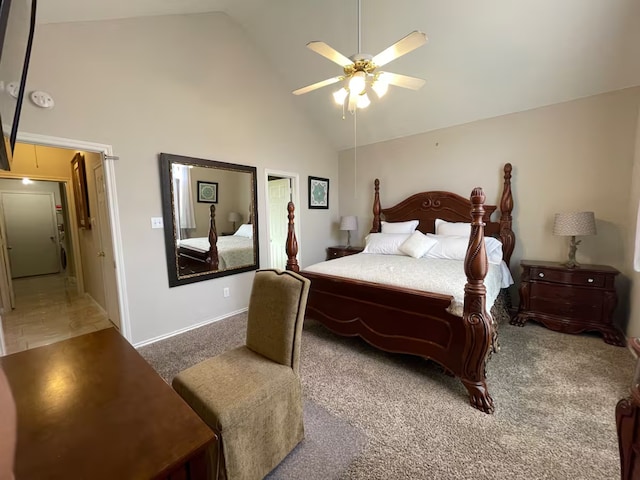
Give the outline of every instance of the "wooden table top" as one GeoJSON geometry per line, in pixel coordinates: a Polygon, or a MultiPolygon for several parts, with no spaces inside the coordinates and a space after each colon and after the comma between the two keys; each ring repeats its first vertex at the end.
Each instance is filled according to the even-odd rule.
{"type": "Polygon", "coordinates": [[[161,476],[181,465],[196,451],[200,451],[214,439],[215,435],[124,338],[113,327],[46,346],[0,358],[0,362],[10,383],[17,406],[18,420],[18,439],[16,456],[15,477],[20,480],[39,479],[147,479],[161,476]]]}

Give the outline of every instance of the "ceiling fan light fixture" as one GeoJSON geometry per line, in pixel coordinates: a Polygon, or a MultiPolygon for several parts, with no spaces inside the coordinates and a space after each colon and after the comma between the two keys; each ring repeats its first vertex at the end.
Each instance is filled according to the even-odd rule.
{"type": "Polygon", "coordinates": [[[336,104],[339,105],[343,105],[345,100],[349,93],[347,89],[343,87],[333,93],[333,97],[336,104]]]}
{"type": "Polygon", "coordinates": [[[365,88],[366,84],[366,73],[363,71],[356,71],[352,76],[349,82],[349,90],[354,94],[359,94],[363,92],[365,88]]]}
{"type": "Polygon", "coordinates": [[[378,98],[381,98],[387,93],[389,84],[383,80],[377,79],[378,80],[374,81],[371,87],[375,92],[377,94],[378,98]]]}
{"type": "Polygon", "coordinates": [[[364,94],[359,95],[356,104],[357,108],[363,109],[369,106],[371,102],[366,93],[362,93],[364,94]]]}

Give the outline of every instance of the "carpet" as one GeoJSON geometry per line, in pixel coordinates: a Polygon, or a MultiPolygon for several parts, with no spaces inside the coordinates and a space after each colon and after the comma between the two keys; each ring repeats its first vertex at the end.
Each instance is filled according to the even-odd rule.
{"type": "MultiPolygon", "coordinates": [[[[301,372],[305,402],[306,439],[270,475],[269,479],[527,479],[619,479],[619,458],[614,412],[617,401],[628,394],[635,363],[627,349],[606,345],[598,335],[563,335],[531,323],[522,328],[504,324],[500,326],[501,351],[493,356],[487,368],[488,385],[497,407],[494,415],[486,415],[469,406],[466,391],[460,381],[444,374],[438,366],[417,357],[382,352],[355,338],[337,337],[315,321],[306,320],[303,333],[301,372]]],[[[247,316],[243,314],[140,348],[140,352],[167,381],[184,368],[243,343],[247,316]]]]}

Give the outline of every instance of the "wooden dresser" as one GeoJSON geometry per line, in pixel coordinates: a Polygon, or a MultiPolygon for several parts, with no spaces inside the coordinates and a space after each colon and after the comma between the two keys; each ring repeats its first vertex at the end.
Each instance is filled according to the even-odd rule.
{"type": "Polygon", "coordinates": [[[334,246],[327,248],[327,255],[326,260],[330,260],[362,252],[364,247],[346,246],[334,246]]]}
{"type": "Polygon", "coordinates": [[[614,267],[594,265],[584,265],[574,268],[569,268],[558,262],[528,261],[521,261],[522,275],[520,289],[520,305],[517,315],[510,323],[522,326],[529,320],[537,321],[551,329],[567,333],[577,333],[585,331],[597,331],[603,334],[605,342],[620,346],[625,346],[624,337],[611,320],[617,304],[617,296],[614,283],[619,272],[614,267]]]}

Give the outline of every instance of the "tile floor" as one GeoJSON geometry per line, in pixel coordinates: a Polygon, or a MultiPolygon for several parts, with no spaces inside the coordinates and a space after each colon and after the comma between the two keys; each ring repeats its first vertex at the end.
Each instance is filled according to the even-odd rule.
{"type": "Polygon", "coordinates": [[[63,273],[14,279],[15,309],[2,315],[2,324],[5,346],[5,355],[48,344],[113,326],[103,311],[88,297],[78,294],[76,288],[63,273]]]}

